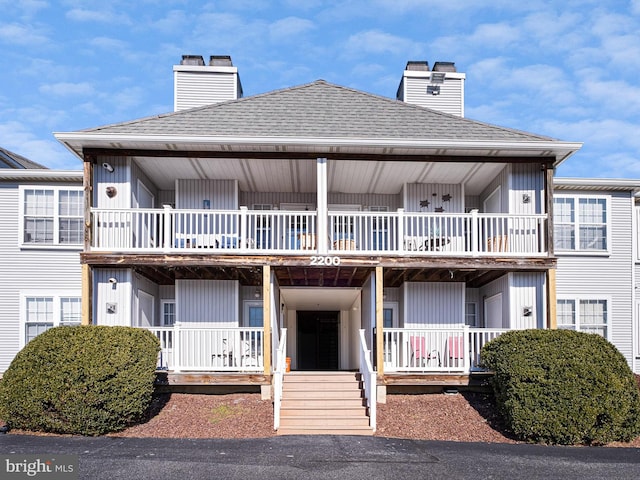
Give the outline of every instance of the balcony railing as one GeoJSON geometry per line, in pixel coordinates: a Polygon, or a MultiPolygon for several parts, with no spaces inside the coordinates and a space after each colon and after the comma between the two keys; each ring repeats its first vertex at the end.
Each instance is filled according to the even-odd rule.
{"type": "Polygon", "coordinates": [[[178,210],[167,207],[163,209],[92,209],[92,251],[147,252],[184,252],[236,254],[382,255],[497,256],[547,256],[547,215],[486,214],[475,211],[468,213],[423,213],[398,211],[394,212],[330,212],[326,218],[320,218],[315,211],[253,211],[243,207],[239,210],[178,210]]]}
{"type": "Polygon", "coordinates": [[[388,328],[383,330],[383,359],[385,372],[429,372],[466,373],[480,369],[480,352],[484,344],[509,330],[500,329],[470,328],[465,326],[461,328],[422,328],[418,329],[398,328],[388,328]]]}
{"type": "Polygon", "coordinates": [[[158,369],[178,372],[182,371],[235,372],[260,372],[264,370],[263,328],[239,328],[235,327],[221,328],[176,323],[172,326],[146,328],[156,335],[160,342],[160,350],[158,360],[158,369]]]}

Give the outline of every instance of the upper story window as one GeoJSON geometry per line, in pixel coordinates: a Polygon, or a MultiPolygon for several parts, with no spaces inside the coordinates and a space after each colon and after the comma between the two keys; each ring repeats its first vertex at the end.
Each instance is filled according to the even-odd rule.
{"type": "Polygon", "coordinates": [[[555,250],[560,251],[593,252],[607,252],[609,247],[608,231],[609,213],[609,202],[608,197],[600,196],[574,196],[556,195],[554,199],[554,234],[555,250]]]}
{"type": "Polygon", "coordinates": [[[21,243],[25,245],[65,245],[80,246],[83,242],[83,192],[81,188],[65,187],[21,187],[21,230],[22,234],[21,243]]]}

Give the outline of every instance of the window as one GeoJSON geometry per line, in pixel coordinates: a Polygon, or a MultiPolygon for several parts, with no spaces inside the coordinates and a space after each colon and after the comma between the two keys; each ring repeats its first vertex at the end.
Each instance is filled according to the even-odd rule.
{"type": "Polygon", "coordinates": [[[384,302],[383,307],[383,328],[398,328],[398,316],[397,312],[398,310],[398,306],[397,302],[384,302]]]}
{"type": "Polygon", "coordinates": [[[563,196],[559,195],[554,198],[554,230],[555,248],[559,251],[579,251],[606,252],[608,248],[608,201],[607,197],[583,196],[563,196]]]}
{"type": "Polygon", "coordinates": [[[245,301],[244,310],[244,327],[263,328],[263,306],[262,301],[245,301]]]}
{"type": "Polygon", "coordinates": [[[609,301],[606,299],[558,299],[557,304],[557,321],[559,329],[568,329],[597,334],[607,338],[609,334],[608,323],[608,309],[609,301]]]}
{"type": "Polygon", "coordinates": [[[37,188],[21,187],[21,217],[22,245],[82,245],[84,236],[83,227],[83,191],[79,188],[59,188],[55,187],[37,188]]]}
{"type": "Polygon", "coordinates": [[[466,302],[465,305],[465,325],[474,327],[478,325],[478,309],[477,303],[473,302],[466,302]]]}
{"type": "Polygon", "coordinates": [[[25,334],[23,338],[25,344],[43,332],[55,326],[64,326],[79,325],[81,322],[81,297],[73,295],[51,295],[31,294],[27,293],[22,295],[22,300],[21,304],[23,312],[22,315],[25,327],[25,334]]]}
{"type": "Polygon", "coordinates": [[[175,324],[176,316],[176,307],[175,300],[161,300],[162,316],[162,324],[165,326],[171,326],[175,324]]]}

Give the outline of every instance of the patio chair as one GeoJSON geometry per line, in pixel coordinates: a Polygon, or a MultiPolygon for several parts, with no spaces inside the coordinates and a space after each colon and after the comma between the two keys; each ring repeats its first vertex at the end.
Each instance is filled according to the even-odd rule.
{"type": "Polygon", "coordinates": [[[447,357],[449,362],[448,367],[459,367],[464,360],[464,338],[461,336],[450,336],[447,341],[447,357]]]}
{"type": "Polygon", "coordinates": [[[437,361],[437,366],[441,367],[441,361],[439,351],[435,349],[431,350],[428,350],[426,344],[426,338],[423,336],[410,336],[411,360],[410,366],[421,367],[428,366],[431,361],[437,361]]]}

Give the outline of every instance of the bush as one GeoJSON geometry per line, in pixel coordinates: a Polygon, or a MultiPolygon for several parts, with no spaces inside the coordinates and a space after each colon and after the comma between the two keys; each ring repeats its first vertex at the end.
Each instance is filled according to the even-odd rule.
{"type": "Polygon", "coordinates": [[[11,428],[70,434],[97,435],[120,430],[140,419],[151,402],[154,387],[155,371],[159,343],[156,337],[148,331],[129,327],[79,326],[53,328],[36,337],[19,352],[5,373],[0,384],[0,415],[11,428]]]}
{"type": "Polygon", "coordinates": [[[484,366],[495,372],[493,384],[497,405],[507,425],[517,437],[525,441],[554,444],[603,444],[613,441],[629,441],[640,434],[640,396],[635,378],[624,357],[614,346],[599,335],[565,330],[525,330],[507,332],[484,346],[481,353],[484,366]]]}

